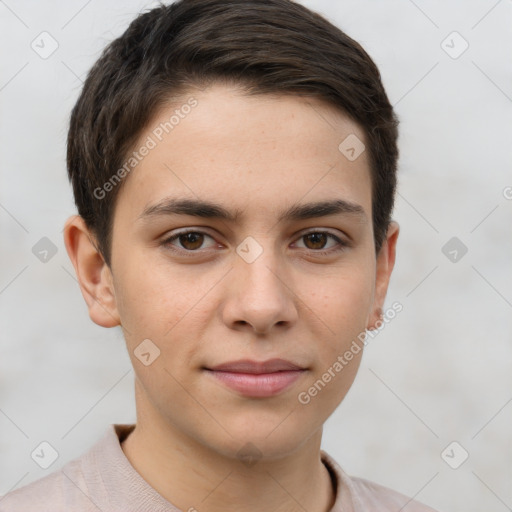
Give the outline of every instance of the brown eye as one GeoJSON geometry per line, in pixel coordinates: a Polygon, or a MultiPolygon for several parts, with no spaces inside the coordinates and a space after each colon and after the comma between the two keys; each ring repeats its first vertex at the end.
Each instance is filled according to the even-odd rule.
{"type": "Polygon", "coordinates": [[[341,239],[330,232],[320,231],[314,231],[302,235],[299,240],[303,240],[306,248],[319,255],[326,255],[346,248],[348,244],[341,239]],[[336,243],[326,248],[329,239],[333,240],[336,243]]]}
{"type": "Polygon", "coordinates": [[[199,231],[185,231],[173,235],[165,240],[162,245],[174,251],[189,252],[199,252],[198,250],[202,248],[206,238],[214,239],[209,235],[199,231]],[[178,244],[173,242],[178,241],[178,244]]]}
{"type": "Polygon", "coordinates": [[[203,234],[195,232],[191,232],[182,234],[177,237],[183,247],[189,250],[195,250],[201,247],[204,238],[203,234]]]}
{"type": "Polygon", "coordinates": [[[303,236],[304,240],[309,240],[311,243],[311,245],[307,247],[314,250],[323,249],[328,239],[327,234],[322,232],[313,232],[303,236]]]}

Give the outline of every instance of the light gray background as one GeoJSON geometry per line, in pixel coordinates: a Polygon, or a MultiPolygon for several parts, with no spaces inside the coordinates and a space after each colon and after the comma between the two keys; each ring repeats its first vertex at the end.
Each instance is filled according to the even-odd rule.
{"type": "MultiPolygon", "coordinates": [[[[512,143],[511,0],[435,1],[308,0],[302,3],[321,12],[363,45],[381,69],[384,84],[401,120],[399,190],[394,216],[401,225],[397,262],[386,304],[400,301],[405,309],[369,344],[353,389],[325,426],[323,447],[349,472],[399,490],[442,511],[504,511],[512,508],[512,344],[511,201],[504,196],[512,185],[510,150],[512,143]],[[458,469],[451,469],[440,453],[455,440],[470,454],[458,469]],[[467,246],[469,252],[453,263],[440,250],[454,236],[467,246]],[[462,55],[452,58],[464,42],[450,34],[456,30],[470,45],[462,55]]],[[[119,328],[108,330],[91,323],[63,244],[62,230],[66,218],[75,211],[65,169],[65,143],[68,117],[89,68],[105,44],[118,35],[147,3],[142,1],[30,1],[0,0],[0,146],[0,226],[1,230],[0,301],[0,495],[52,472],[93,445],[110,423],[134,422],[133,373],[119,328]],[[39,469],[29,454],[45,439],[60,452],[57,461],[47,470],[39,469]],[[49,58],[43,60],[30,46],[42,31],[48,31],[60,46],[49,58]],[[31,249],[44,236],[58,246],[56,255],[43,264],[31,249]]],[[[454,461],[462,454],[459,447],[451,454],[454,461]]]]}

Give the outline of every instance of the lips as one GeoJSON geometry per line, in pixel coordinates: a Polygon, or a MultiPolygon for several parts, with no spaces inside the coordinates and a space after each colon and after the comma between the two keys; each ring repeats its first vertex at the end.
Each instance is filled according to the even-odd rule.
{"type": "Polygon", "coordinates": [[[261,362],[248,360],[241,360],[224,363],[210,368],[205,368],[206,372],[224,385],[242,395],[257,398],[271,397],[285,391],[305,373],[307,369],[289,361],[282,359],[272,359],[270,360],[261,362]]]}
{"type": "Polygon", "coordinates": [[[303,370],[305,369],[289,361],[282,359],[272,359],[266,361],[260,362],[249,360],[241,360],[224,363],[208,369],[215,371],[222,371],[236,373],[259,374],[280,372],[281,371],[286,371],[303,370]]]}

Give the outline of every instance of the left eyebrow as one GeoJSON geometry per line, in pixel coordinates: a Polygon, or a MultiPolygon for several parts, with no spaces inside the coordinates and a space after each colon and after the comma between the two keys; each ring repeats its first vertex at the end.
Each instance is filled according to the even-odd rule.
{"type": "MultiPolygon", "coordinates": [[[[138,216],[138,220],[144,220],[158,216],[175,215],[187,215],[204,218],[215,218],[237,223],[242,215],[242,210],[238,209],[231,211],[220,204],[205,200],[176,198],[166,198],[155,204],[146,206],[142,213],[138,216]]],[[[334,215],[345,215],[358,217],[362,220],[367,220],[367,216],[363,207],[356,203],[340,199],[293,205],[279,215],[278,222],[304,220],[334,215]]]]}

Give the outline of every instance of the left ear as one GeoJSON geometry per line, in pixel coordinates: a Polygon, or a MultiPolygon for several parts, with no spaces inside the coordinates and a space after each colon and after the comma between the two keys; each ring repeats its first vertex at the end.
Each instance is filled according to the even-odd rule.
{"type": "Polygon", "coordinates": [[[374,300],[371,313],[369,317],[367,328],[369,330],[376,328],[376,323],[381,317],[383,310],[384,301],[386,296],[391,274],[394,266],[396,253],[396,246],[400,228],[396,221],[391,221],[388,227],[386,237],[377,255],[376,266],[376,276],[374,300]]]}

